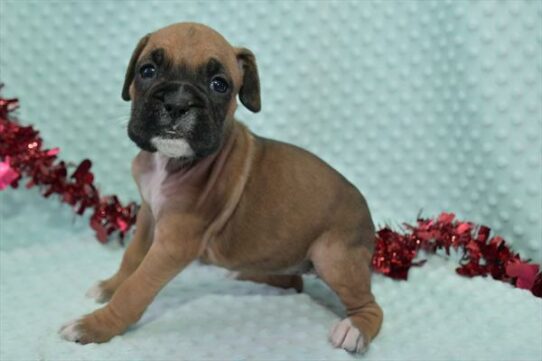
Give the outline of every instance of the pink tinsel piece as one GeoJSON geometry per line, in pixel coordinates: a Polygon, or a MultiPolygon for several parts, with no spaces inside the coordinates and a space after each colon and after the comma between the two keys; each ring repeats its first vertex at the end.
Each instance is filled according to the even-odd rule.
{"type": "Polygon", "coordinates": [[[0,162],[0,190],[2,190],[6,188],[19,177],[19,173],[14,170],[10,165],[9,161],[9,157],[6,157],[6,161],[0,162]]]}

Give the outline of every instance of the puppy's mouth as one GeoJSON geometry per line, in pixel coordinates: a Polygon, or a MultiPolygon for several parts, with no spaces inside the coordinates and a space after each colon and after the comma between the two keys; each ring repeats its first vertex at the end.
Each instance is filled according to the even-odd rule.
{"type": "Polygon", "coordinates": [[[149,142],[158,152],[172,158],[193,158],[196,153],[189,143],[193,136],[197,123],[202,121],[205,116],[205,106],[198,104],[191,105],[183,109],[168,109],[167,105],[163,106],[157,115],[157,126],[154,133],[149,142]]]}

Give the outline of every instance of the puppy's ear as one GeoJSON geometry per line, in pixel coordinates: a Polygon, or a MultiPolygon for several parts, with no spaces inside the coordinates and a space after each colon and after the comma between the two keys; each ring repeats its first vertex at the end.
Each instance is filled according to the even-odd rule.
{"type": "Polygon", "coordinates": [[[139,56],[150,38],[150,34],[147,35],[140,39],[136,47],[133,52],[126,71],[124,83],[122,91],[122,99],[126,101],[131,100],[129,92],[129,88],[133,80],[134,76],[135,66],[139,56]]]}
{"type": "Polygon", "coordinates": [[[260,87],[258,72],[254,54],[249,50],[245,48],[237,48],[236,50],[237,60],[243,74],[242,84],[239,93],[239,98],[244,106],[253,112],[259,112],[261,108],[260,87]]]}

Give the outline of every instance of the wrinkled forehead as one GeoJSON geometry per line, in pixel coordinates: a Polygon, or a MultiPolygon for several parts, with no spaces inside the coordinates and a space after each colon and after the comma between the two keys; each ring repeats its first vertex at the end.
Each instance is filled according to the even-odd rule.
{"type": "Polygon", "coordinates": [[[233,77],[237,78],[239,70],[234,49],[220,34],[209,29],[202,29],[195,26],[185,26],[181,27],[169,27],[152,34],[139,59],[146,57],[161,57],[164,59],[158,59],[176,65],[181,65],[195,69],[207,66],[210,61],[218,62],[230,72],[233,77]]]}

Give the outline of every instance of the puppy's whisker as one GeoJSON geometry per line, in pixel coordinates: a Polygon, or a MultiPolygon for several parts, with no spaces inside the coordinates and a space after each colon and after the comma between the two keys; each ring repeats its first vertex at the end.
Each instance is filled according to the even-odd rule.
{"type": "Polygon", "coordinates": [[[124,116],[119,116],[110,118],[113,122],[123,124],[121,125],[125,125],[128,124],[129,120],[129,117],[122,115],[124,116]]]}

